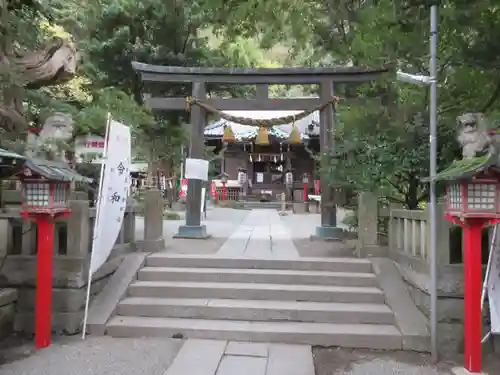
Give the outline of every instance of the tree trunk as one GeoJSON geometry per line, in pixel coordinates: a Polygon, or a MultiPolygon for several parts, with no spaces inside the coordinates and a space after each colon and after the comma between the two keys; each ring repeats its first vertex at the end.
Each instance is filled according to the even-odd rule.
{"type": "Polygon", "coordinates": [[[417,178],[412,174],[409,176],[408,183],[408,191],[405,197],[405,201],[407,206],[409,210],[414,210],[418,209],[419,202],[418,198],[419,198],[418,190],[419,192],[419,182],[417,178]]]}

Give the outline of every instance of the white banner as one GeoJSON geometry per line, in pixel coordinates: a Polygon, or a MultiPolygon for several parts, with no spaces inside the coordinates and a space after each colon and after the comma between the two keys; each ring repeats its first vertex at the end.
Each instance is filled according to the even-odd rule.
{"type": "Polygon", "coordinates": [[[490,261],[491,263],[487,282],[489,307],[491,319],[491,334],[500,334],[500,246],[498,246],[498,240],[497,242],[493,248],[490,261]]]}
{"type": "Polygon", "coordinates": [[[90,274],[95,273],[105,262],[109,256],[114,246],[122,225],[128,197],[130,185],[131,147],[131,137],[130,128],[118,122],[111,120],[109,126],[105,147],[105,152],[106,158],[103,167],[104,169],[100,183],[100,193],[97,204],[90,267],[90,274]]]}

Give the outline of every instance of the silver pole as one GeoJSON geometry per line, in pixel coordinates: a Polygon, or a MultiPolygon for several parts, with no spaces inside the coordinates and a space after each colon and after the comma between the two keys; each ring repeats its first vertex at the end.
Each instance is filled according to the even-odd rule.
{"type": "Polygon", "coordinates": [[[431,299],[430,304],[431,338],[431,355],[434,362],[438,362],[438,333],[437,310],[437,238],[436,227],[437,219],[435,178],[437,174],[437,38],[438,10],[437,5],[432,5],[430,17],[430,61],[429,70],[431,79],[430,88],[430,264],[431,286],[430,295],[431,299]]]}

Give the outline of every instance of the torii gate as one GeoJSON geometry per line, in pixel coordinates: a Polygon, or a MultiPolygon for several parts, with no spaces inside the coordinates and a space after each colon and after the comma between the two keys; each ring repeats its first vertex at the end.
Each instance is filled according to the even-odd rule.
{"type": "MultiPolygon", "coordinates": [[[[132,62],[133,69],[138,72],[145,83],[164,86],[184,84],[190,85],[193,99],[190,112],[191,123],[192,127],[189,157],[202,159],[204,148],[204,131],[207,115],[206,106],[194,105],[199,102],[221,111],[228,110],[308,110],[314,107],[320,107],[320,151],[322,155],[334,149],[334,137],[335,129],[333,96],[334,98],[334,84],[357,83],[380,79],[383,74],[389,72],[390,68],[369,69],[352,67],[338,68],[216,68],[180,67],[150,65],[138,62],[132,62]],[[319,98],[278,98],[269,98],[268,84],[295,85],[316,84],[320,86],[319,98]],[[207,85],[256,85],[256,97],[251,99],[241,98],[207,98],[207,85]]],[[[185,225],[179,226],[177,237],[203,239],[209,237],[205,226],[201,224],[201,180],[191,179],[188,183],[187,212],[185,225]]],[[[317,227],[315,235],[320,238],[339,238],[342,231],[337,225],[333,188],[326,185],[327,177],[323,171],[321,175],[321,226],[317,227]]],[[[187,97],[157,97],[146,93],[144,96],[146,104],[156,111],[186,110],[187,97]]]]}

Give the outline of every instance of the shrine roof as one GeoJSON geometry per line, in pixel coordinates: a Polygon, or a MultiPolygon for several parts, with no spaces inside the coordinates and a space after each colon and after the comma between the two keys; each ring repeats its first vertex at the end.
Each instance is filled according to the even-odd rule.
{"type": "Polygon", "coordinates": [[[0,178],[7,178],[12,176],[16,174],[21,168],[26,158],[23,156],[4,149],[0,148],[0,178]]]}
{"type": "MultiPolygon", "coordinates": [[[[222,119],[210,124],[205,127],[204,136],[208,138],[218,138],[223,136],[224,126],[229,126],[231,127],[237,141],[254,138],[258,132],[258,126],[248,126],[222,119]]],[[[225,111],[225,113],[238,117],[243,117],[257,119],[263,119],[284,117],[300,113],[302,111],[225,111]]],[[[309,124],[314,126],[310,135],[316,136],[319,135],[319,111],[315,111],[309,115],[295,122],[295,125],[299,131],[303,140],[309,138],[307,134],[309,124]]],[[[269,130],[269,134],[278,138],[286,138],[289,136],[293,126],[293,122],[288,124],[274,126],[269,130]]]]}
{"type": "Polygon", "coordinates": [[[6,158],[24,160],[25,158],[25,157],[19,154],[14,153],[10,151],[0,148],[0,158],[6,158]]]}
{"type": "MultiPolygon", "coordinates": [[[[500,166],[498,162],[499,155],[496,152],[492,153],[487,153],[489,154],[468,159],[455,160],[449,167],[437,174],[436,181],[456,181],[470,178],[482,172],[491,167],[496,168],[500,173],[500,166]]],[[[427,182],[429,179],[425,179],[427,182]]]]}
{"type": "Polygon", "coordinates": [[[79,174],[67,165],[62,163],[40,159],[26,159],[24,166],[30,169],[36,173],[48,179],[60,181],[67,181],[83,183],[91,183],[93,180],[79,174]]]}

